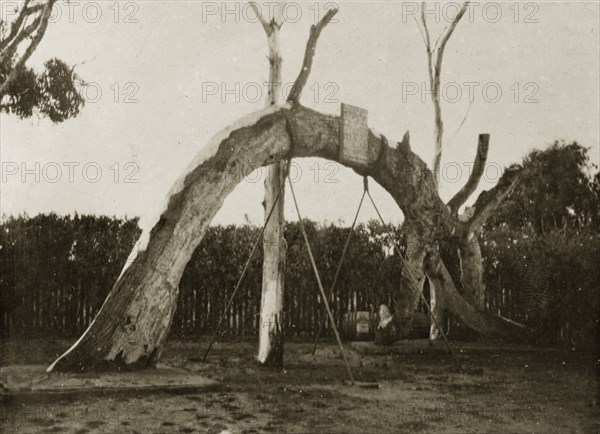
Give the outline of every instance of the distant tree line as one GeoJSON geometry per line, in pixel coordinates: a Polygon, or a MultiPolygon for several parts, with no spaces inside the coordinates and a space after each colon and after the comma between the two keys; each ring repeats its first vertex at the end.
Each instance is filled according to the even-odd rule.
{"type": "Polygon", "coordinates": [[[600,203],[600,175],[597,165],[589,160],[589,149],[575,142],[569,144],[558,141],[543,150],[534,150],[526,156],[521,164],[515,164],[506,170],[519,171],[521,178],[520,187],[514,191],[488,222],[481,236],[489,303],[496,303],[499,297],[508,297],[514,300],[514,305],[507,314],[518,321],[524,322],[535,329],[535,335],[542,341],[561,340],[575,344],[584,344],[590,349],[598,349],[600,322],[600,203]]]}

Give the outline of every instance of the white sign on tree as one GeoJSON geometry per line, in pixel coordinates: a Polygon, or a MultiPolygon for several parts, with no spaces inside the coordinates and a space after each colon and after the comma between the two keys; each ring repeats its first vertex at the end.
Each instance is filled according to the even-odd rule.
{"type": "Polygon", "coordinates": [[[369,132],[368,125],[368,111],[362,108],[342,103],[341,106],[341,123],[340,132],[341,136],[340,147],[340,160],[344,163],[365,165],[369,163],[368,156],[368,136],[369,132]]]}

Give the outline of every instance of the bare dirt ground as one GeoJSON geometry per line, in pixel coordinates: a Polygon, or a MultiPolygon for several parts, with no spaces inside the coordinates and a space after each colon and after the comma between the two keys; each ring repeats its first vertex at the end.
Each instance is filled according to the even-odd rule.
{"type": "MultiPolygon", "coordinates": [[[[379,382],[380,389],[368,389],[342,384],[347,375],[341,357],[334,343],[322,343],[314,356],[310,355],[312,345],[305,343],[286,343],[286,370],[273,372],[258,368],[253,361],[256,345],[255,341],[216,343],[206,364],[199,361],[208,342],[197,343],[173,341],[169,343],[163,355],[162,363],[221,381],[217,390],[198,393],[180,392],[146,392],[97,394],[91,391],[77,395],[3,400],[0,415],[0,432],[121,433],[219,432],[332,433],[414,433],[600,433],[597,360],[565,350],[474,344],[462,344],[462,353],[457,349],[461,371],[442,345],[429,346],[425,341],[400,342],[390,349],[362,344],[347,347],[356,380],[379,382]]],[[[4,343],[0,349],[4,365],[49,363],[71,343],[58,340],[36,340],[4,343]]]]}

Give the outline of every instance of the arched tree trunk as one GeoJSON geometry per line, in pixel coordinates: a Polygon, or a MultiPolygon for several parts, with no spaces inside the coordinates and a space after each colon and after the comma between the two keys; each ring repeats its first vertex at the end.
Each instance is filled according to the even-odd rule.
{"type": "MultiPolygon", "coordinates": [[[[250,115],[218,135],[207,147],[213,151],[206,159],[197,158],[192,168],[171,191],[166,208],[150,233],[147,245],[141,246],[130,266],[124,270],[92,323],[81,338],[47,369],[79,371],[104,367],[128,368],[153,366],[160,354],[175,309],[178,284],[186,265],[223,202],[239,182],[238,172],[248,173],[258,167],[276,163],[285,158],[306,157],[319,157],[335,161],[339,160],[340,119],[294,105],[293,109],[276,107],[250,115]]],[[[432,174],[421,159],[411,151],[407,137],[395,147],[388,146],[386,138],[370,131],[368,141],[368,162],[363,165],[352,166],[359,175],[370,176],[390,193],[424,246],[430,245],[457,232],[458,223],[438,196],[432,174]]],[[[440,260],[440,265],[425,272],[434,271],[451,298],[448,309],[465,309],[466,323],[487,333],[509,336],[517,329],[515,325],[497,318],[482,315],[457,293],[440,260]]],[[[400,301],[407,291],[402,288],[396,298],[400,301]]]]}

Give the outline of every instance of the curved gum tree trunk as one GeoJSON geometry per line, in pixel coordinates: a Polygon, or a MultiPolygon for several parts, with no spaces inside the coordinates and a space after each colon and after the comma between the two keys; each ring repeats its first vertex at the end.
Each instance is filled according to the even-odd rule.
{"type": "MultiPolygon", "coordinates": [[[[150,232],[147,246],[141,247],[130,266],[123,271],[93,322],[79,340],[50,366],[47,371],[138,368],[155,366],[169,329],[176,302],[178,284],[186,265],[223,202],[240,181],[237,175],[241,167],[244,174],[286,158],[317,157],[339,162],[340,117],[321,114],[298,105],[285,108],[275,107],[252,115],[218,135],[209,146],[214,152],[202,161],[198,161],[168,197],[168,205],[150,232]]],[[[359,175],[371,177],[390,193],[425,246],[456,232],[448,209],[438,196],[432,175],[424,162],[412,152],[407,139],[392,148],[384,136],[368,132],[368,162],[359,166],[351,166],[359,175]]],[[[505,336],[511,336],[516,328],[514,324],[478,312],[444,281],[444,288],[448,287],[454,303],[447,308],[461,308],[467,311],[466,324],[505,336]]],[[[435,271],[444,279],[448,279],[442,263],[435,271]]],[[[395,298],[400,299],[405,291],[401,289],[395,298]]]]}

